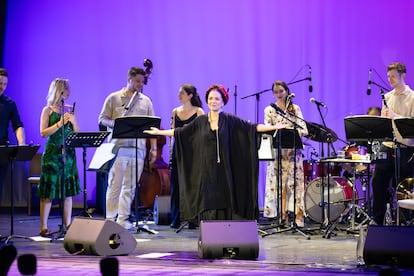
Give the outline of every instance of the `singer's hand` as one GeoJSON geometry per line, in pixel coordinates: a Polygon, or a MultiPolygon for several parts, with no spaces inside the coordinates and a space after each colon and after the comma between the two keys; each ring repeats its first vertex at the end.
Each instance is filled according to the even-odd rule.
{"type": "Polygon", "coordinates": [[[159,129],[155,127],[151,127],[150,130],[144,130],[143,133],[151,134],[152,135],[159,135],[159,129]]]}
{"type": "Polygon", "coordinates": [[[278,122],[277,124],[276,122],[276,126],[275,124],[277,130],[287,128],[289,125],[287,123],[283,122],[278,122]]]}
{"type": "Polygon", "coordinates": [[[65,113],[63,118],[64,124],[66,124],[72,120],[72,114],[70,112],[66,112],[68,113],[65,113]]]}

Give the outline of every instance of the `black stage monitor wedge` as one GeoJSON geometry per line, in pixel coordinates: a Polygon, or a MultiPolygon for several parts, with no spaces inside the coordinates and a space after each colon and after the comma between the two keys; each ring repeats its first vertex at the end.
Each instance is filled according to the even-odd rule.
{"type": "Polygon", "coordinates": [[[75,217],[64,238],[64,247],[69,253],[74,254],[95,255],[108,256],[127,255],[135,250],[137,242],[133,235],[124,228],[115,222],[109,220],[88,218],[75,217]]]}
{"type": "Polygon", "coordinates": [[[384,265],[414,268],[414,227],[392,226],[379,226],[371,225],[368,227],[363,256],[366,265],[384,265]]]}
{"type": "Polygon", "coordinates": [[[259,252],[258,231],[257,223],[256,221],[228,220],[218,221],[201,221],[200,228],[200,235],[198,243],[198,253],[200,258],[207,259],[219,259],[223,258],[246,259],[252,260],[257,259],[259,252]]]}

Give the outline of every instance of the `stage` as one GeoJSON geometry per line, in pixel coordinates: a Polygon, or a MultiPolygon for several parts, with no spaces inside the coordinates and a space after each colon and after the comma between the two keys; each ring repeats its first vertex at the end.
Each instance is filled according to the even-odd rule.
{"type": "MultiPolygon", "coordinates": [[[[129,231],[137,241],[137,246],[131,253],[125,256],[116,256],[119,262],[119,275],[203,275],[207,274],[216,275],[284,275],[331,275],[335,274],[350,275],[377,275],[382,270],[390,268],[384,265],[357,267],[356,248],[358,235],[345,230],[350,226],[346,224],[339,224],[337,229],[332,234],[330,238],[323,238],[324,232],[320,224],[307,220],[304,230],[312,227],[313,231],[309,232],[310,240],[306,238],[297,232],[288,231],[262,237],[262,232],[258,230],[259,242],[259,257],[255,260],[219,259],[213,260],[199,259],[197,248],[199,233],[199,229],[191,230],[186,227],[178,233],[166,225],[146,224],[149,228],[158,232],[157,234],[150,234],[146,232],[129,231]]],[[[25,236],[38,241],[16,238],[11,239],[13,245],[17,248],[18,256],[30,253],[37,256],[37,275],[101,275],[99,264],[103,256],[91,255],[71,255],[64,248],[62,240],[39,239],[39,216],[27,216],[24,209],[16,209],[14,217],[14,235],[25,236]]],[[[2,209],[0,219],[0,235],[5,236],[10,235],[10,213],[8,209],[2,209]]],[[[58,230],[61,219],[56,209],[48,221],[50,230],[58,230]]],[[[20,275],[16,259],[10,268],[9,275],[20,275]]],[[[272,225],[269,221],[260,219],[259,229],[264,229],[272,225]]],[[[399,268],[400,275],[414,275],[414,270],[399,268]]],[[[92,214],[94,219],[100,219],[100,214],[92,214]]],[[[74,210],[75,215],[83,210],[74,210]]],[[[268,233],[275,231],[271,228],[268,233]]]]}

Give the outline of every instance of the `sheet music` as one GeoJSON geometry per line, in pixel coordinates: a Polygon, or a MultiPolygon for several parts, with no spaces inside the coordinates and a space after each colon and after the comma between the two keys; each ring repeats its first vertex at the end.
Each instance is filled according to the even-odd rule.
{"type": "Polygon", "coordinates": [[[114,155],[113,150],[115,144],[111,143],[102,143],[96,150],[92,159],[89,166],[88,170],[101,170],[104,165],[115,157],[115,153],[114,155]]]}

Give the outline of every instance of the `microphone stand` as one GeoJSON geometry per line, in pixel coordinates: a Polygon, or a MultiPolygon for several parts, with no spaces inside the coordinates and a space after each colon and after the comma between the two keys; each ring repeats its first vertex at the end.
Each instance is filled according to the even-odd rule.
{"type": "MultiPolygon", "coordinates": [[[[400,178],[400,143],[397,141],[396,136],[394,130],[393,131],[393,141],[396,146],[394,148],[393,146],[395,158],[394,161],[394,172],[395,182],[397,186],[400,178]]],[[[380,88],[380,92],[381,98],[385,107],[388,108],[388,105],[385,98],[385,94],[384,90],[385,90],[389,91],[390,89],[384,87],[377,83],[373,81],[370,83],[380,88]]]]}
{"type": "Polygon", "coordinates": [[[235,89],[233,94],[235,99],[234,102],[234,114],[237,115],[237,85],[235,85],[235,86],[234,90],[235,89]]]}
{"type": "MultiPolygon", "coordinates": [[[[325,190],[324,192],[325,187],[324,178],[324,171],[322,166],[321,188],[321,200],[319,206],[322,206],[322,211],[321,209],[322,214],[321,219],[322,217],[323,224],[329,225],[330,223],[330,189],[329,185],[330,181],[330,163],[327,163],[326,173],[327,181],[327,201],[324,200],[325,190]],[[326,214],[328,215],[325,215],[325,205],[327,205],[326,214]]],[[[333,153],[335,156],[337,155],[333,145],[332,139],[332,135],[328,130],[326,133],[327,140],[326,138],[327,144],[327,154],[328,158],[329,158],[331,154],[330,152],[330,148],[332,148],[333,153]]],[[[323,126],[326,130],[327,128],[326,123],[322,114],[320,105],[317,105],[318,112],[322,121],[323,126]]],[[[322,143],[321,151],[321,156],[324,157],[323,148],[323,141],[322,143]]]]}
{"type": "MultiPolygon", "coordinates": [[[[400,144],[397,140],[397,139],[394,128],[394,123],[393,125],[393,144],[394,142],[393,151],[395,157],[394,162],[394,171],[395,185],[399,186],[398,185],[400,178],[400,172],[401,174],[400,167],[400,161],[401,155],[400,144]]],[[[386,108],[389,108],[385,98],[385,94],[384,90],[390,90],[385,88],[374,82],[372,82],[372,83],[380,88],[380,93],[383,103],[386,108]]],[[[395,189],[394,188],[393,185],[391,190],[395,189]]],[[[395,190],[391,193],[395,194],[395,190]]]]}
{"type": "Polygon", "coordinates": [[[255,96],[256,102],[255,108],[256,118],[256,123],[258,123],[259,119],[259,103],[260,95],[266,92],[271,91],[273,90],[271,89],[267,89],[260,91],[243,97],[240,99],[245,99],[250,97],[255,96]]]}
{"type": "Polygon", "coordinates": [[[312,78],[308,77],[306,78],[305,78],[298,80],[287,83],[287,85],[289,85],[297,83],[304,81],[310,81],[311,79],[312,78]]]}
{"type": "Polygon", "coordinates": [[[64,102],[63,93],[62,91],[61,100],[61,119],[62,125],[61,130],[62,134],[61,155],[62,170],[61,181],[61,198],[60,202],[61,206],[61,225],[59,225],[59,229],[51,239],[50,242],[52,242],[59,239],[64,237],[66,233],[66,228],[64,224],[64,213],[65,207],[64,209],[65,197],[65,173],[66,157],[65,136],[64,111],[65,113],[64,106],[64,102]]]}

